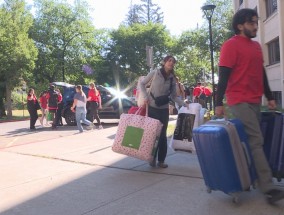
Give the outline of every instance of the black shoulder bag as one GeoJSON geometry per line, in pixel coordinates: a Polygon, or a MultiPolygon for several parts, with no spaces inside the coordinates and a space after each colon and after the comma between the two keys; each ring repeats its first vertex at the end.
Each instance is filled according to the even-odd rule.
{"type": "Polygon", "coordinates": [[[155,103],[158,107],[168,104],[170,100],[170,95],[172,91],[172,86],[173,78],[170,78],[170,86],[169,93],[166,95],[164,95],[156,97],[153,96],[152,92],[150,92],[151,97],[154,99],[155,103]]]}

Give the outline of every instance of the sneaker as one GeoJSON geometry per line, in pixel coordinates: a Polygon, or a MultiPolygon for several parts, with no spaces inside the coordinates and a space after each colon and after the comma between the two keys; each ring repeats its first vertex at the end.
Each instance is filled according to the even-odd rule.
{"type": "Polygon", "coordinates": [[[85,128],[88,130],[92,130],[94,126],[94,124],[92,122],[90,125],[85,128]]]}
{"type": "Polygon", "coordinates": [[[265,193],[265,194],[267,198],[268,203],[273,204],[280,200],[284,199],[284,190],[277,189],[273,189],[269,191],[265,193]]]}
{"type": "Polygon", "coordinates": [[[162,162],[158,162],[158,167],[163,168],[167,168],[168,166],[166,163],[162,162]]]}
{"type": "Polygon", "coordinates": [[[100,124],[98,128],[99,130],[103,129],[103,126],[101,125],[100,124]]]}
{"type": "Polygon", "coordinates": [[[156,160],[154,158],[153,160],[149,162],[149,165],[152,167],[156,167],[156,160]]]}

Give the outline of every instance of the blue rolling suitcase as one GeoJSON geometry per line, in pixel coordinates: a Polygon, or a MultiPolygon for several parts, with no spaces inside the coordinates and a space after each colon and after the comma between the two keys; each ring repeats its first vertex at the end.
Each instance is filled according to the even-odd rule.
{"type": "Polygon", "coordinates": [[[264,140],[264,143],[263,148],[274,177],[279,181],[284,177],[284,165],[283,167],[284,157],[283,152],[284,148],[283,143],[284,145],[283,134],[283,114],[279,112],[271,112],[267,111],[269,112],[261,112],[261,121],[260,125],[264,140]]]}
{"type": "Polygon", "coordinates": [[[237,203],[240,192],[250,190],[251,185],[253,185],[256,179],[256,175],[250,150],[247,141],[247,137],[242,124],[239,120],[235,119],[234,120],[224,121],[211,120],[197,128],[193,129],[193,138],[196,149],[196,151],[207,190],[209,192],[216,190],[222,191],[227,194],[233,196],[233,201],[237,203]]]}

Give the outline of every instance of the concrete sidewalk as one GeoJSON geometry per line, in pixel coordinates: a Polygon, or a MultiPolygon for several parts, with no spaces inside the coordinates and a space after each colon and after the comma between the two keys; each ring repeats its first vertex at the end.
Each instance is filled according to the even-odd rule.
{"type": "MultiPolygon", "coordinates": [[[[241,194],[239,204],[234,204],[231,197],[221,192],[217,191],[207,194],[196,155],[187,153],[177,153],[169,149],[167,161],[170,167],[166,169],[152,168],[145,162],[112,152],[111,148],[117,127],[112,127],[101,130],[90,131],[79,134],[70,135],[55,139],[41,141],[0,150],[0,215],[91,215],[95,214],[102,215],[120,214],[124,215],[149,214],[157,214],[170,215],[174,214],[187,215],[213,215],[226,214],[235,215],[239,214],[246,215],[284,215],[284,201],[277,206],[271,206],[267,204],[263,196],[256,190],[241,194]]],[[[279,186],[284,186],[282,181],[279,186]]]]}

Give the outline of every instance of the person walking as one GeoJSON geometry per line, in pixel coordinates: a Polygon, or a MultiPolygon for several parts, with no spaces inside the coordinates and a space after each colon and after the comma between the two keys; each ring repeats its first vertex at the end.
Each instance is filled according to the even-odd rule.
{"type": "Polygon", "coordinates": [[[176,102],[181,106],[189,106],[184,101],[177,97],[176,90],[176,80],[174,72],[174,68],[176,60],[173,56],[169,55],[163,59],[162,63],[161,68],[152,70],[140,83],[140,87],[141,91],[144,101],[144,106],[148,105],[148,116],[152,118],[157,119],[163,124],[162,130],[160,135],[158,143],[158,147],[153,160],[149,163],[152,167],[156,166],[156,159],[158,159],[157,166],[163,168],[167,168],[168,164],[165,163],[165,159],[167,154],[167,140],[166,131],[168,126],[169,118],[169,98],[176,102]],[[146,87],[152,80],[149,94],[147,92],[146,87]]]}
{"type": "Polygon", "coordinates": [[[264,61],[260,44],[252,39],[256,37],[258,28],[258,15],[256,10],[244,8],[238,11],[233,17],[232,24],[236,35],[225,41],[221,48],[219,67],[219,79],[217,89],[215,114],[222,117],[224,113],[223,99],[225,94],[229,108],[233,115],[243,123],[245,130],[247,134],[258,178],[258,185],[261,192],[265,194],[269,203],[274,203],[284,198],[284,190],[274,185],[273,183],[271,170],[263,150],[264,141],[260,126],[260,108],[263,93],[268,101],[268,109],[276,109],[276,104],[271,92],[268,82],[267,76],[263,65],[264,61]]]}
{"type": "Polygon", "coordinates": [[[50,85],[49,89],[47,93],[46,97],[48,101],[48,110],[52,115],[53,121],[52,125],[52,129],[56,129],[57,125],[57,114],[59,98],[58,94],[55,90],[55,86],[54,85],[50,85]]]}
{"type": "Polygon", "coordinates": [[[93,123],[86,119],[86,107],[87,99],[85,94],[82,89],[82,87],[81,85],[77,85],[76,88],[76,94],[74,95],[74,99],[73,104],[71,107],[71,111],[75,112],[77,127],[80,133],[84,132],[83,131],[83,127],[81,123],[81,121],[88,126],[87,129],[88,130],[94,129],[93,128],[93,123]],[[76,106],[76,110],[75,108],[76,106]]]}
{"type": "Polygon", "coordinates": [[[43,91],[40,95],[40,101],[42,116],[40,120],[41,125],[43,128],[43,122],[45,118],[46,120],[46,124],[44,125],[48,125],[48,121],[47,116],[48,112],[47,101],[46,94],[47,96],[47,91],[43,91]]]}
{"type": "Polygon", "coordinates": [[[95,118],[98,124],[98,129],[103,129],[103,127],[101,124],[101,123],[98,111],[100,109],[102,109],[102,105],[101,96],[99,91],[96,87],[94,83],[90,83],[89,88],[90,88],[88,92],[88,98],[87,100],[89,103],[88,107],[90,112],[90,120],[93,124],[93,122],[95,118]]]}
{"type": "Polygon", "coordinates": [[[58,108],[56,112],[56,126],[63,126],[62,115],[63,104],[62,95],[59,89],[56,89],[56,91],[58,94],[58,108]]]}
{"type": "Polygon", "coordinates": [[[30,130],[35,130],[35,124],[38,118],[37,107],[37,98],[35,94],[35,92],[33,88],[31,88],[30,90],[29,88],[27,99],[27,107],[30,117],[30,130]]]}

